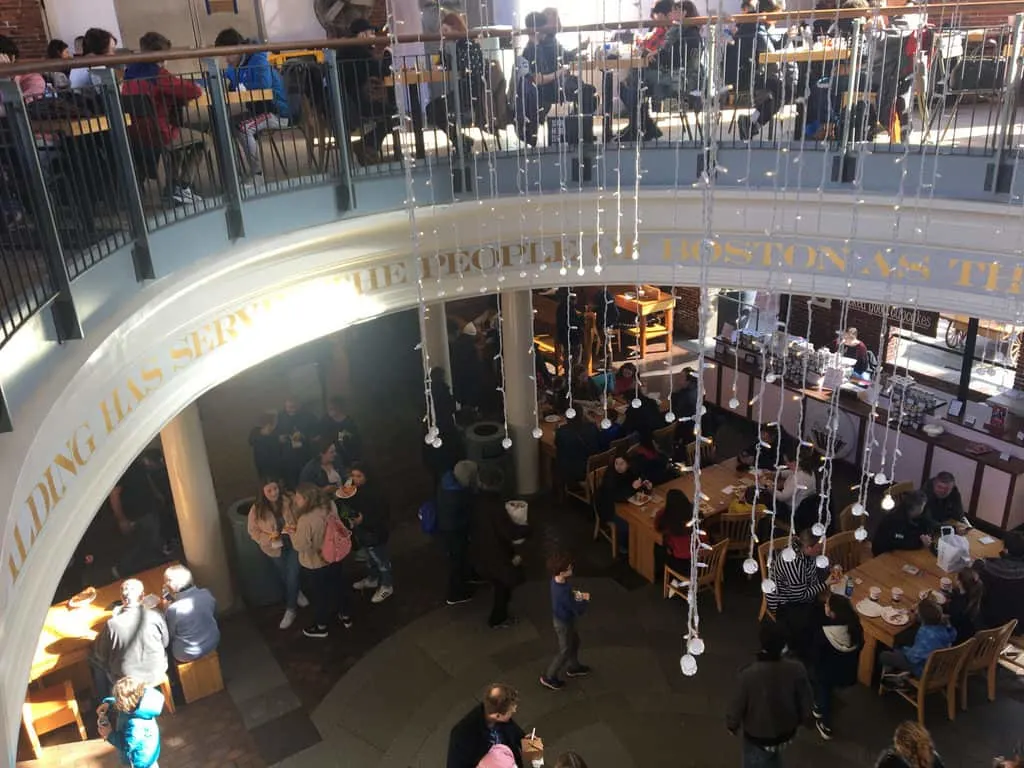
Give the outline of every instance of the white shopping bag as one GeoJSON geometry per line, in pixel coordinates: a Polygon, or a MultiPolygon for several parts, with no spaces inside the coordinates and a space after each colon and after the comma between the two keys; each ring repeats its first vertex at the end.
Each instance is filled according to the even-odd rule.
{"type": "Polygon", "coordinates": [[[940,530],[941,534],[937,546],[937,558],[939,567],[950,573],[959,571],[970,564],[970,550],[969,541],[963,536],[956,534],[954,528],[950,526],[943,526],[940,530]]]}

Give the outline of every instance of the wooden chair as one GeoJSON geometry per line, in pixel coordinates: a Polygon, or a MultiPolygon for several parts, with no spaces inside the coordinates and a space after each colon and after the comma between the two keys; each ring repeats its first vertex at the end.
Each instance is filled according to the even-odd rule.
{"type": "Polygon", "coordinates": [[[839,517],[840,525],[840,530],[844,532],[851,531],[855,531],[859,526],[857,518],[853,513],[853,508],[854,504],[851,503],[842,510],[839,517]]]}
{"type": "MultiPolygon", "coordinates": [[[[739,553],[744,554],[748,551],[751,538],[751,515],[746,512],[726,512],[721,514],[716,518],[719,524],[719,537],[729,541],[728,554],[739,553]]],[[[757,513],[757,521],[765,514],[763,510],[757,513]]]]}
{"type": "Polygon", "coordinates": [[[905,481],[904,482],[896,483],[890,486],[888,490],[889,495],[892,497],[897,506],[899,505],[904,495],[915,490],[915,486],[913,482],[905,481]]]}
{"type": "Polygon", "coordinates": [[[597,469],[601,467],[606,467],[614,455],[610,450],[605,452],[591,455],[587,460],[586,473],[582,487],[578,486],[570,486],[566,485],[565,490],[566,495],[576,498],[589,506],[593,504],[594,497],[592,491],[590,480],[592,473],[597,469]]]}
{"type": "MultiPolygon", "coordinates": [[[[701,441],[701,466],[707,466],[717,463],[717,458],[715,444],[701,441]]],[[[686,446],[686,451],[687,463],[690,467],[694,464],[697,441],[695,441],[686,446]]]]}
{"type": "Polygon", "coordinates": [[[676,426],[674,423],[653,431],[652,435],[654,442],[658,449],[670,456],[674,454],[674,442],[676,426]]]}
{"type": "MultiPolygon", "coordinates": [[[[758,546],[757,554],[760,573],[763,582],[768,576],[767,560],[769,551],[780,551],[790,544],[790,537],[785,537],[779,537],[763,543],[758,546]]],[[[762,600],[758,619],[761,620],[767,615],[772,621],[776,620],[774,614],[768,610],[766,596],[762,591],[762,600]]]]}
{"type": "Polygon", "coordinates": [[[609,449],[614,456],[621,452],[625,452],[628,448],[631,445],[635,442],[632,436],[628,436],[612,441],[609,446],[609,449]]]}
{"type": "Polygon", "coordinates": [[[66,680],[62,683],[39,690],[29,691],[23,706],[23,724],[37,761],[42,759],[42,747],[39,740],[39,734],[44,734],[70,724],[76,724],[81,741],[88,740],[71,681],[66,680]]]}
{"type": "Polygon", "coordinates": [[[190,703],[224,690],[224,685],[217,651],[214,651],[192,662],[178,662],[177,669],[185,702],[190,703]]]}
{"type": "MultiPolygon", "coordinates": [[[[912,690],[897,690],[896,693],[915,706],[918,713],[918,724],[925,727],[924,703],[929,693],[945,692],[948,718],[954,721],[956,713],[956,687],[959,681],[963,667],[975,642],[973,638],[961,644],[950,648],[933,651],[929,657],[920,678],[907,677],[907,682],[912,690]]],[[[881,685],[878,691],[880,695],[886,691],[881,685]]]]}
{"type": "Polygon", "coordinates": [[[591,487],[592,507],[594,518],[594,524],[593,539],[596,541],[600,535],[609,541],[611,548],[612,560],[616,559],[618,554],[618,545],[617,534],[618,530],[613,522],[603,522],[600,518],[597,504],[598,492],[607,471],[607,463],[592,472],[588,477],[588,483],[591,487]]]}
{"type": "Polygon", "coordinates": [[[983,673],[987,676],[988,694],[989,701],[996,701],[996,671],[999,659],[1009,640],[1017,624],[1017,620],[1012,620],[1005,625],[976,633],[973,638],[974,643],[963,664],[961,684],[961,709],[967,710],[967,679],[973,674],[983,673]]]}
{"type": "Polygon", "coordinates": [[[840,565],[844,572],[849,572],[860,564],[863,553],[863,543],[856,540],[855,533],[851,531],[845,531],[831,536],[826,539],[826,553],[832,565],[840,565]]]}
{"type": "MultiPolygon", "coordinates": [[[[719,613],[723,611],[722,594],[722,587],[724,579],[724,566],[730,543],[729,539],[722,539],[709,550],[700,550],[699,561],[707,564],[698,579],[697,592],[708,589],[714,589],[716,606],[719,613]]],[[[690,576],[677,573],[665,565],[663,580],[663,594],[666,599],[678,595],[688,600],[690,588],[690,576]],[[678,586],[673,586],[672,581],[679,582],[678,586]]]]}

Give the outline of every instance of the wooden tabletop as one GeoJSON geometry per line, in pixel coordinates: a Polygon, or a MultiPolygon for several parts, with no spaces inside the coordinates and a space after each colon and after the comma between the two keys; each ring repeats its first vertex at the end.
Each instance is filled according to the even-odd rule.
{"type": "MultiPolygon", "coordinates": [[[[98,587],[96,598],[90,605],[72,610],[68,608],[65,601],[49,608],[31,668],[30,681],[34,681],[45,675],[87,660],[94,640],[112,615],[111,606],[120,600],[121,581],[98,587]]],[[[163,576],[165,569],[174,563],[170,562],[146,571],[133,577],[142,581],[147,594],[160,595],[163,587],[163,576]]]]}
{"type": "MultiPolygon", "coordinates": [[[[34,133],[39,134],[59,134],[72,137],[79,137],[101,133],[111,130],[107,116],[90,117],[50,120],[36,120],[31,123],[34,133]]],[[[131,125],[131,117],[127,113],[124,117],[126,125],[131,125]]]]}
{"type": "Polygon", "coordinates": [[[582,71],[627,71],[635,69],[642,69],[645,65],[645,60],[641,57],[630,57],[626,58],[601,58],[580,62],[576,62],[572,64],[572,71],[577,72],[582,71]]]}
{"type": "Polygon", "coordinates": [[[279,67],[290,59],[301,58],[313,59],[318,63],[324,63],[324,53],[322,49],[307,49],[303,50],[285,51],[275,53],[268,54],[268,60],[271,65],[275,67],[279,67]]]}
{"type": "Polygon", "coordinates": [[[759,54],[759,64],[779,64],[793,62],[802,63],[836,61],[843,61],[848,59],[850,54],[849,48],[845,46],[835,47],[814,47],[788,48],[770,52],[766,51],[759,54]]]}
{"type": "Polygon", "coordinates": [[[415,69],[405,69],[399,71],[396,75],[384,77],[384,84],[390,87],[396,84],[408,86],[425,83],[432,83],[445,82],[448,78],[450,73],[444,70],[436,69],[423,70],[415,69]]]}
{"type": "MultiPolygon", "coordinates": [[[[225,93],[226,102],[230,105],[236,105],[258,103],[272,101],[276,98],[272,89],[252,89],[254,90],[236,91],[229,91],[225,93]]],[[[199,107],[208,107],[210,104],[209,93],[204,89],[200,97],[187,103],[193,104],[199,107]]]]}
{"type": "Polygon", "coordinates": [[[643,295],[638,298],[633,294],[620,293],[615,295],[615,304],[620,308],[641,315],[645,315],[674,309],[676,300],[672,295],[651,286],[643,286],[643,295]]]}

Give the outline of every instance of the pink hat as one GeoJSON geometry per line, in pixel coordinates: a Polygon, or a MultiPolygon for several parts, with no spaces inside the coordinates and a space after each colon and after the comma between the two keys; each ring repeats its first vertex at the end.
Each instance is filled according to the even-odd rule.
{"type": "Polygon", "coordinates": [[[516,764],[514,756],[511,750],[508,746],[501,744],[495,744],[478,764],[477,768],[516,768],[516,764]]]}

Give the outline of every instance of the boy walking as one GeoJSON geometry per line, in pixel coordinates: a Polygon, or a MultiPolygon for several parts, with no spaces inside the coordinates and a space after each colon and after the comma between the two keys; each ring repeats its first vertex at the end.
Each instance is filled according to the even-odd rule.
{"type": "Polygon", "coordinates": [[[561,678],[563,671],[567,677],[579,677],[587,675],[591,669],[580,663],[578,656],[580,642],[575,620],[583,614],[590,599],[589,593],[573,590],[569,582],[573,572],[572,562],[565,553],[551,555],[548,560],[548,568],[552,576],[550,587],[552,601],[553,623],[558,642],[558,652],[544,674],[540,678],[540,684],[552,690],[561,690],[566,684],[561,678]]]}
{"type": "Polygon", "coordinates": [[[149,687],[141,681],[130,677],[122,677],[114,684],[112,697],[105,699],[97,710],[99,735],[117,749],[122,763],[131,768],[157,768],[157,761],[160,755],[160,739],[157,721],[164,704],[164,697],[159,690],[149,687]]]}

